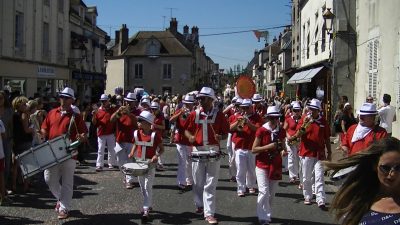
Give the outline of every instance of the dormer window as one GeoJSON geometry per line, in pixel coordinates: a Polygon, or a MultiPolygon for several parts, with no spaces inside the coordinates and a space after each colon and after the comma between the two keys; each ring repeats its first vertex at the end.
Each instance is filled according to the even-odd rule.
{"type": "Polygon", "coordinates": [[[160,47],[161,47],[159,42],[157,40],[153,39],[152,39],[148,42],[146,52],[148,56],[148,57],[153,58],[158,57],[160,54],[160,47]]]}

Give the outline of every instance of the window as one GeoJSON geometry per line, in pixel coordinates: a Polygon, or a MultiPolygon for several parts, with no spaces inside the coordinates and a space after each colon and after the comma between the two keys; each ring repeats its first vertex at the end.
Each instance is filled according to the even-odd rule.
{"type": "Polygon", "coordinates": [[[24,30],[24,17],[23,13],[18,12],[16,13],[15,22],[15,48],[22,51],[23,49],[24,30]]]}
{"type": "Polygon", "coordinates": [[[326,47],[326,28],[325,23],[322,28],[322,32],[321,47],[321,52],[324,52],[326,47]]]}
{"type": "Polygon", "coordinates": [[[44,5],[49,6],[50,6],[50,0],[44,0],[44,5]]]}
{"type": "Polygon", "coordinates": [[[45,59],[46,58],[50,57],[49,38],[49,24],[47,23],[43,23],[42,41],[42,55],[45,59]]]}
{"type": "Polygon", "coordinates": [[[64,51],[63,36],[63,30],[62,28],[58,28],[57,37],[57,55],[59,60],[61,60],[62,59],[64,55],[64,51]]]}
{"type": "Polygon", "coordinates": [[[368,46],[368,94],[375,98],[377,98],[377,92],[378,72],[378,59],[379,41],[380,40],[377,39],[369,41],[368,46]]]}
{"type": "Polygon", "coordinates": [[[172,72],[172,65],[170,64],[163,64],[163,79],[171,79],[172,75],[171,76],[172,72]]]}
{"type": "Polygon", "coordinates": [[[64,13],[64,0],[58,0],[58,12],[63,13],[64,13]]]}
{"type": "Polygon", "coordinates": [[[315,32],[314,39],[315,40],[314,47],[314,54],[317,55],[318,55],[318,46],[319,48],[318,44],[319,42],[318,37],[318,33],[319,29],[317,25],[315,32]]]}
{"type": "Polygon", "coordinates": [[[306,52],[307,50],[306,55],[307,59],[309,59],[310,47],[310,35],[308,32],[307,37],[307,48],[306,52]]]}
{"type": "Polygon", "coordinates": [[[137,79],[143,79],[143,64],[135,64],[134,67],[135,67],[134,78],[137,79]]]}

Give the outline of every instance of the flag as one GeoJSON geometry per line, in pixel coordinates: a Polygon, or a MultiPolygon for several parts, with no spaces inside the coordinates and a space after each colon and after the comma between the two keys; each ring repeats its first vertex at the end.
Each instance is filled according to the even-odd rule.
{"type": "Polygon", "coordinates": [[[260,38],[263,37],[265,40],[266,42],[268,39],[269,34],[268,31],[265,31],[253,30],[254,35],[255,35],[258,40],[258,42],[260,42],[260,38]]]}

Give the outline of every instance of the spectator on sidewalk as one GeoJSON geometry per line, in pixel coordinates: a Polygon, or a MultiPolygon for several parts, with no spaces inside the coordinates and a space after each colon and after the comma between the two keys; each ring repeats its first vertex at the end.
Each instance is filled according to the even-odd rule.
{"type": "Polygon", "coordinates": [[[380,117],[380,126],[386,129],[388,136],[392,136],[392,123],[396,121],[396,110],[394,106],[390,105],[391,100],[391,96],[388,94],[384,94],[383,97],[383,103],[384,105],[378,109],[379,119],[380,117]]]}

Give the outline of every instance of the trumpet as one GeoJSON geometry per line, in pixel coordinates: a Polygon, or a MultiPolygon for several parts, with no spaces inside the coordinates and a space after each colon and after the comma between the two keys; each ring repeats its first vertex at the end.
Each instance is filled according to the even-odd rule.
{"type": "Polygon", "coordinates": [[[244,126],[247,120],[248,119],[246,115],[243,115],[242,117],[238,119],[238,123],[237,128],[238,131],[243,131],[244,126]]]}
{"type": "Polygon", "coordinates": [[[182,115],[182,119],[185,120],[186,120],[189,114],[190,114],[190,110],[188,108],[184,107],[183,109],[182,107],[183,112],[182,115]]]}
{"type": "Polygon", "coordinates": [[[296,145],[300,142],[300,138],[306,131],[306,130],[314,121],[311,114],[310,114],[305,117],[304,122],[300,128],[297,133],[297,138],[287,142],[289,146],[296,145]]]}

